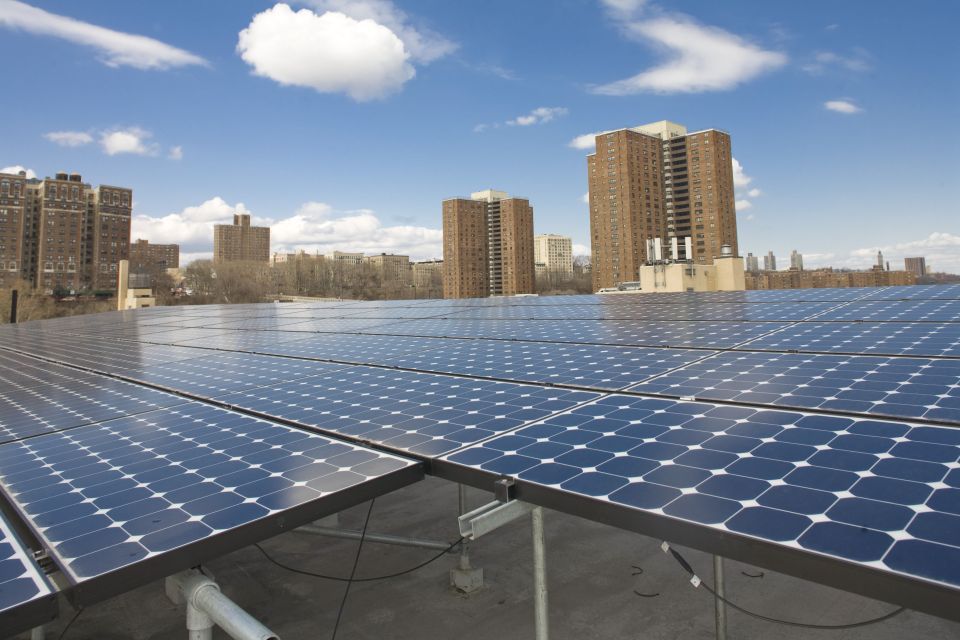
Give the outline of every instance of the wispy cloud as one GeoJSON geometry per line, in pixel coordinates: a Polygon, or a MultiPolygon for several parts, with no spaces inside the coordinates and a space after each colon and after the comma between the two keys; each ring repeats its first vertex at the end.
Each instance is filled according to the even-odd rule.
{"type": "Polygon", "coordinates": [[[21,165],[15,165],[11,166],[0,168],[0,173],[11,174],[16,175],[23,171],[28,179],[33,179],[37,177],[37,174],[31,169],[29,169],[21,165]]]}
{"type": "Polygon", "coordinates": [[[94,139],[92,135],[86,132],[80,131],[57,131],[43,134],[47,140],[64,147],[77,147],[92,143],[94,139]]]}
{"type": "Polygon", "coordinates": [[[496,129],[502,126],[519,126],[523,127],[547,123],[557,118],[568,114],[568,109],[564,107],[539,107],[526,114],[504,121],[506,122],[484,123],[478,124],[473,127],[474,133],[480,133],[490,129],[496,129]]]}
{"type": "Polygon", "coordinates": [[[824,103],[824,108],[831,111],[843,114],[850,115],[860,113],[864,110],[848,98],[828,101],[824,103]]]}
{"type": "Polygon", "coordinates": [[[936,272],[960,273],[960,235],[947,232],[934,232],[925,237],[900,243],[878,246],[863,247],[852,250],[846,253],[804,254],[804,263],[814,267],[832,266],[842,268],[865,269],[875,264],[877,250],[882,252],[885,260],[891,262],[891,269],[903,269],[903,258],[921,256],[925,257],[929,268],[936,272]]]}
{"type": "Polygon", "coordinates": [[[169,149],[167,157],[172,160],[181,160],[183,157],[183,150],[182,146],[174,146],[169,149]]]}
{"type": "Polygon", "coordinates": [[[850,55],[839,54],[831,51],[820,51],[815,53],[812,60],[802,65],[801,69],[813,75],[819,75],[831,68],[837,68],[853,72],[868,72],[872,67],[870,54],[864,49],[856,47],[850,55]]]}
{"type": "Polygon", "coordinates": [[[579,135],[572,139],[568,144],[568,146],[575,149],[586,150],[593,149],[595,146],[595,138],[603,132],[598,131],[579,135]]]}
{"type": "Polygon", "coordinates": [[[200,56],[149,37],[117,31],[46,11],[16,0],[3,0],[0,4],[0,25],[12,29],[17,29],[38,35],[55,37],[96,49],[100,54],[101,61],[109,67],[127,66],[139,69],[164,69],[194,65],[208,65],[207,61],[200,56]]]}

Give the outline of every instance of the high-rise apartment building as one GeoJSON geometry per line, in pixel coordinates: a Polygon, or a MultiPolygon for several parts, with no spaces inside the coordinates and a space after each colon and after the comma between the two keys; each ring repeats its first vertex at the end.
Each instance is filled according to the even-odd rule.
{"type": "Polygon", "coordinates": [[[46,292],[57,290],[78,291],[88,289],[112,290],[116,288],[119,261],[129,257],[130,226],[132,205],[132,190],[123,187],[102,186],[95,188],[84,182],[79,174],[56,173],[54,178],[28,179],[22,171],[19,175],[0,174],[0,285],[8,286],[17,280],[25,281],[46,292]]]}
{"type": "Polygon", "coordinates": [[[377,255],[367,256],[364,259],[365,262],[379,270],[381,274],[383,285],[394,284],[403,286],[411,284],[411,264],[408,256],[382,253],[377,255]]]}
{"type": "Polygon", "coordinates": [[[672,246],[671,238],[678,238],[678,255],[668,257],[677,260],[690,260],[700,264],[712,264],[724,245],[729,245],[734,256],[738,250],[730,134],[714,129],[689,133],[684,126],[667,121],[597,134],[596,151],[587,157],[590,211],[593,285],[595,290],[638,279],[640,266],[653,257],[647,255],[647,241],[659,238],[666,245],[672,246]],[[691,237],[691,255],[686,255],[685,243],[679,239],[691,237]]]}
{"type": "Polygon", "coordinates": [[[573,273],[572,238],[553,234],[542,234],[534,237],[534,260],[536,264],[543,264],[544,274],[555,274],[567,276],[573,273]]]}
{"type": "Polygon", "coordinates": [[[250,214],[234,214],[233,225],[219,224],[214,226],[214,263],[234,262],[239,261],[262,262],[266,263],[270,261],[270,228],[250,226],[250,214]]]}
{"type": "Polygon", "coordinates": [[[534,268],[533,211],[528,199],[514,198],[501,191],[486,190],[471,194],[471,199],[457,198],[445,200],[442,207],[444,254],[443,269],[445,298],[462,298],[533,293],[535,285],[534,268]]]}
{"type": "Polygon", "coordinates": [[[179,244],[152,244],[146,239],[137,239],[130,247],[130,267],[131,273],[152,272],[162,271],[171,268],[179,268],[179,244]]]}
{"type": "Polygon", "coordinates": [[[905,271],[912,273],[917,277],[922,277],[927,275],[927,267],[925,261],[925,257],[907,257],[904,259],[905,271]]]}
{"type": "Polygon", "coordinates": [[[755,273],[759,272],[759,262],[758,257],[753,255],[752,253],[748,253],[745,259],[745,270],[750,273],[755,273]]]}
{"type": "Polygon", "coordinates": [[[790,270],[803,271],[803,256],[797,250],[792,250],[790,257],[790,270]]]}
{"type": "Polygon", "coordinates": [[[768,251],[768,254],[764,257],[763,264],[764,264],[763,271],[777,271],[776,258],[772,251],[768,251]]]}

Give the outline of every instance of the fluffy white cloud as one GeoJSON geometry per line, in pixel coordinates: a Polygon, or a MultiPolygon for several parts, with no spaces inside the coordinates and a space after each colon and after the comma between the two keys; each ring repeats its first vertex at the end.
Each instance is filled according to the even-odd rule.
{"type": "Polygon", "coordinates": [[[526,114],[507,121],[506,124],[512,126],[528,126],[536,124],[541,124],[549,122],[568,113],[568,109],[561,107],[539,107],[526,114]]]}
{"type": "Polygon", "coordinates": [[[824,103],[824,107],[828,110],[849,115],[860,113],[864,110],[855,104],[851,99],[842,99],[840,100],[832,100],[824,103]]]}
{"type": "Polygon", "coordinates": [[[416,28],[410,24],[410,17],[388,0],[305,0],[305,3],[323,12],[331,11],[341,13],[357,20],[371,20],[386,27],[399,37],[415,62],[428,63],[451,53],[457,49],[457,45],[439,34],[424,28],[416,28]]]}
{"type": "Polygon", "coordinates": [[[124,129],[115,129],[102,132],[99,143],[104,153],[111,156],[121,154],[148,155],[157,155],[157,146],[149,141],[153,134],[136,126],[124,129]]]}
{"type": "Polygon", "coordinates": [[[33,34],[56,37],[96,49],[101,55],[101,61],[109,67],[129,66],[139,69],[163,69],[193,65],[207,65],[206,60],[199,56],[148,37],[116,31],[57,14],[51,13],[16,0],[4,0],[0,5],[0,26],[22,30],[33,34]]]}
{"type": "Polygon", "coordinates": [[[627,19],[632,17],[640,11],[645,5],[648,0],[601,0],[601,3],[614,18],[623,19],[627,19]]]}
{"type": "Polygon", "coordinates": [[[587,150],[595,148],[595,137],[604,132],[593,132],[580,135],[577,136],[568,143],[568,146],[575,149],[587,150]]]}
{"type": "Polygon", "coordinates": [[[758,197],[763,194],[761,190],[757,188],[752,188],[754,189],[750,189],[747,193],[747,196],[754,198],[758,197]]]}
{"type": "MultiPolygon", "coordinates": [[[[413,226],[384,226],[374,212],[363,209],[354,211],[338,212],[324,202],[306,202],[291,216],[277,220],[252,216],[253,224],[271,227],[272,251],[285,252],[304,251],[325,253],[336,250],[370,253],[397,253],[409,255],[415,259],[442,257],[442,232],[438,229],[413,226]]],[[[135,215],[132,225],[132,236],[146,238],[155,243],[176,243],[181,245],[182,263],[186,264],[191,259],[210,257],[212,250],[213,226],[220,223],[231,223],[234,214],[252,214],[242,203],[230,204],[219,196],[178,212],[159,217],[135,215]]]]}
{"type": "Polygon", "coordinates": [[[627,95],[646,92],[665,94],[728,90],[786,64],[788,58],[782,53],[763,49],[736,35],[718,28],[701,25],[684,16],[667,16],[654,19],[637,21],[624,25],[625,32],[658,48],[670,52],[670,57],[664,63],[626,79],[594,87],[594,93],[606,95],[627,95]]]}
{"type": "Polygon", "coordinates": [[[590,246],[581,244],[572,244],[572,254],[575,256],[591,256],[591,250],[590,246]]]}
{"type": "Polygon", "coordinates": [[[812,61],[801,66],[802,70],[813,75],[823,74],[828,68],[839,68],[855,72],[865,72],[871,69],[870,54],[862,48],[856,48],[851,55],[843,55],[828,51],[821,51],[814,54],[812,61]]]}
{"type": "Polygon", "coordinates": [[[944,232],[934,232],[923,238],[890,245],[858,248],[845,253],[804,254],[804,263],[808,268],[832,266],[839,268],[866,269],[876,264],[877,250],[882,251],[885,261],[890,261],[891,269],[898,270],[904,267],[903,261],[905,257],[925,256],[928,267],[932,267],[934,271],[960,274],[960,235],[944,232]]]}
{"type": "Polygon", "coordinates": [[[19,174],[19,172],[24,171],[28,179],[33,179],[37,177],[37,174],[31,169],[29,169],[21,165],[15,165],[11,166],[0,168],[0,173],[12,174],[15,175],[19,174]]]}
{"type": "Polygon", "coordinates": [[[278,4],[254,16],[247,28],[240,32],[237,50],[244,61],[252,67],[254,74],[269,78],[281,84],[307,87],[323,93],[345,93],[355,100],[364,101],[382,98],[398,90],[416,74],[409,61],[410,55],[402,41],[393,31],[371,19],[357,20],[337,11],[318,15],[306,8],[295,12],[287,4],[278,4]]]}
{"type": "Polygon", "coordinates": [[[57,131],[44,134],[44,138],[58,145],[66,147],[76,147],[85,145],[93,142],[93,136],[86,132],[78,131],[57,131]]]}
{"type": "Polygon", "coordinates": [[[733,180],[735,188],[745,187],[752,182],[753,178],[745,173],[743,167],[736,158],[732,158],[733,172],[733,180]]]}
{"type": "Polygon", "coordinates": [[[589,204],[589,192],[585,192],[581,198],[582,202],[586,204],[589,204]]]}
{"type": "Polygon", "coordinates": [[[744,211],[749,209],[753,206],[752,202],[746,199],[740,199],[735,201],[735,207],[736,211],[744,211]]]}
{"type": "Polygon", "coordinates": [[[170,148],[168,152],[168,158],[172,160],[181,160],[183,157],[183,151],[182,146],[177,145],[170,148]]]}

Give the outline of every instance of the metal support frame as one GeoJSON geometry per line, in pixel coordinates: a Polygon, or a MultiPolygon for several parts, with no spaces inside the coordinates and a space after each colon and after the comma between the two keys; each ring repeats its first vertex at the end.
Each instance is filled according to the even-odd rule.
{"type": "Polygon", "coordinates": [[[30,636],[31,640],[45,640],[45,631],[43,626],[38,626],[31,629],[31,634],[30,636]]]}
{"type": "Polygon", "coordinates": [[[365,534],[360,530],[344,529],[311,524],[298,527],[295,531],[331,537],[354,540],[362,539],[366,542],[400,546],[416,547],[442,551],[446,550],[450,553],[455,553],[448,542],[389,534],[369,533],[365,534]]]}
{"type": "Polygon", "coordinates": [[[176,604],[186,604],[186,622],[189,640],[212,640],[214,625],[218,626],[232,638],[236,640],[279,640],[279,637],[221,593],[219,585],[198,570],[192,569],[168,577],[165,582],[167,596],[176,604]]]}
{"type": "Polygon", "coordinates": [[[548,598],[543,511],[541,507],[535,507],[532,511],[532,536],[534,579],[534,593],[535,633],[536,640],[549,640],[548,598]]]}
{"type": "Polygon", "coordinates": [[[18,320],[18,301],[19,293],[17,289],[13,289],[11,292],[11,296],[10,319],[10,324],[16,324],[18,320]]]}
{"type": "Polygon", "coordinates": [[[716,636],[717,640],[726,640],[727,623],[726,604],[721,598],[725,598],[725,583],[724,560],[723,556],[714,555],[713,558],[715,601],[715,618],[716,636]]]}
{"type": "MultiPolygon", "coordinates": [[[[450,570],[450,584],[459,591],[463,593],[470,593],[480,590],[484,583],[484,573],[482,568],[473,567],[470,560],[468,539],[464,539],[460,545],[460,549],[457,567],[450,570]]],[[[467,505],[466,486],[458,483],[458,515],[462,517],[466,513],[467,505]]]]}

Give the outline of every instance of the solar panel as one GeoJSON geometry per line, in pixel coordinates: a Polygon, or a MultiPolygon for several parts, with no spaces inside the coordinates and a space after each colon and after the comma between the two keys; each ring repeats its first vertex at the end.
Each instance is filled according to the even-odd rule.
{"type": "Polygon", "coordinates": [[[16,634],[41,625],[53,619],[57,614],[56,596],[48,580],[34,561],[30,549],[23,545],[10,523],[0,513],[0,631],[6,636],[16,634]]]}
{"type": "Polygon", "coordinates": [[[89,604],[374,497],[421,479],[422,471],[417,463],[363,447],[197,403],[190,404],[20,441],[0,446],[0,487],[71,583],[71,598],[77,605],[89,604]]]}
{"type": "Polygon", "coordinates": [[[794,302],[761,304],[753,303],[707,303],[695,299],[685,303],[663,304],[610,304],[546,305],[487,307],[465,310],[449,316],[453,319],[522,320],[569,320],[573,319],[590,320],[719,321],[788,321],[803,320],[838,306],[838,302],[814,302],[810,303],[794,302]]]}
{"type": "Polygon", "coordinates": [[[597,398],[598,394],[568,390],[351,365],[328,374],[223,396],[218,401],[230,406],[291,421],[332,434],[377,444],[398,452],[433,457],[597,398]]]}
{"type": "Polygon", "coordinates": [[[769,353],[764,352],[725,352],[631,387],[632,391],[681,397],[860,413],[864,414],[945,421],[960,424],[960,360],[934,360],[922,358],[769,353]]]}
{"type": "Polygon", "coordinates": [[[396,356],[448,347],[452,341],[443,339],[401,336],[349,334],[319,334],[301,340],[259,345],[250,349],[259,353],[305,358],[337,360],[356,363],[380,364],[389,363],[396,356]]]}
{"type": "Polygon", "coordinates": [[[914,300],[912,301],[888,301],[876,302],[862,301],[854,305],[847,305],[827,311],[819,316],[818,320],[833,321],[894,321],[917,322],[955,322],[960,321],[960,301],[954,300],[928,301],[914,300]]]}
{"type": "Polygon", "coordinates": [[[504,474],[518,479],[517,497],[551,507],[750,562],[774,562],[797,575],[840,586],[858,585],[862,592],[955,618],[956,591],[960,578],[960,429],[693,402],[613,395],[456,452],[434,464],[434,474],[487,487],[504,474]],[[822,566],[817,558],[841,561],[822,566]]]}
{"type": "Polygon", "coordinates": [[[960,322],[940,323],[866,322],[850,324],[840,323],[807,322],[785,327],[778,331],[744,344],[739,348],[754,350],[818,352],[836,352],[860,354],[934,356],[960,356],[960,322]]]}

